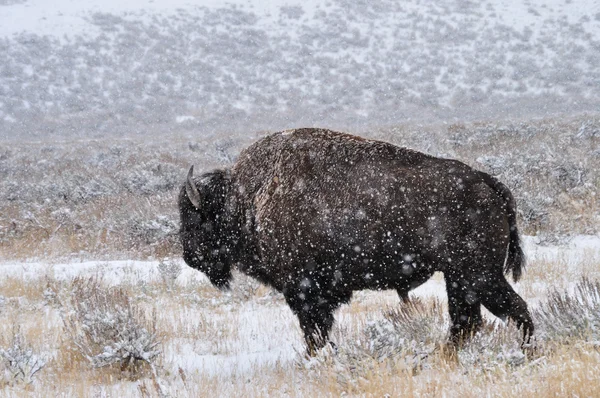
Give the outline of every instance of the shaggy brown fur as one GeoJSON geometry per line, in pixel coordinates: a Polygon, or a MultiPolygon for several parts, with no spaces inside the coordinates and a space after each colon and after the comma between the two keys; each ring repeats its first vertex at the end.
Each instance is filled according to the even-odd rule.
{"type": "Polygon", "coordinates": [[[522,327],[526,338],[534,328],[526,303],[510,286],[502,271],[512,271],[515,280],[520,276],[523,262],[516,222],[515,202],[509,190],[493,177],[454,160],[441,159],[386,143],[320,129],[298,129],[273,134],[262,139],[242,152],[236,164],[229,170],[214,171],[195,179],[189,177],[180,194],[181,232],[185,262],[206,274],[217,287],[228,287],[232,266],[282,292],[293,311],[297,314],[310,352],[324,345],[333,321],[333,312],[341,304],[349,301],[355,289],[395,289],[404,300],[409,291],[428,280],[436,270],[444,273],[452,322],[451,337],[455,343],[476,329],[481,322],[481,304],[498,317],[511,317],[522,327]]]}

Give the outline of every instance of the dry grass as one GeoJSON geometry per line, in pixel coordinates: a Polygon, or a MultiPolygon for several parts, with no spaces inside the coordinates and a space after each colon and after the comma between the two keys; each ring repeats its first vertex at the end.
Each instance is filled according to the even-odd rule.
{"type": "MultiPolygon", "coordinates": [[[[360,292],[350,304],[341,308],[331,338],[338,346],[336,354],[326,350],[310,361],[303,359],[300,331],[295,319],[280,296],[238,274],[232,293],[220,293],[204,282],[193,279],[179,280],[169,289],[156,273],[151,280],[143,280],[134,270],[128,270],[123,281],[110,282],[146,313],[156,312],[156,333],[160,335],[162,352],[155,376],[148,369],[135,372],[123,372],[119,366],[92,367],[65,332],[62,314],[69,306],[54,304],[73,294],[73,282],[48,276],[32,279],[7,278],[1,286],[3,299],[0,309],[4,322],[0,326],[0,347],[6,347],[10,342],[15,325],[19,325],[25,339],[36,352],[48,355],[48,363],[32,384],[6,383],[1,387],[1,396],[139,396],[156,397],[165,394],[184,397],[207,396],[386,396],[481,397],[593,396],[600,388],[600,350],[597,343],[583,336],[566,340],[539,340],[536,350],[523,354],[519,349],[519,332],[500,323],[489,324],[457,355],[451,355],[444,345],[447,327],[445,303],[436,304],[429,299],[401,308],[395,292],[360,292]],[[266,362],[260,357],[283,348],[287,351],[266,362]],[[393,329],[380,328],[387,319],[393,329]]],[[[568,260],[532,259],[528,273],[518,288],[528,301],[545,301],[550,286],[560,286],[553,283],[568,260]],[[541,282],[547,283],[546,289],[533,287],[541,282]]],[[[598,275],[600,264],[585,261],[571,265],[563,286],[568,288],[570,275],[598,275]]],[[[101,265],[89,273],[103,272],[101,265]]]]}
{"type": "MultiPolygon", "coordinates": [[[[120,215],[124,219],[134,217],[138,220],[152,220],[157,213],[174,213],[175,194],[164,197],[145,198],[142,200],[133,194],[123,194],[116,197],[94,199],[81,205],[75,219],[66,221],[60,220],[48,210],[41,210],[35,213],[35,219],[9,226],[16,231],[10,239],[0,240],[0,250],[4,259],[66,258],[79,253],[88,254],[93,253],[93,257],[98,258],[132,257],[130,253],[136,253],[135,258],[157,258],[173,255],[178,249],[178,241],[176,236],[168,236],[150,243],[145,241],[142,235],[143,231],[128,231],[106,222],[120,215]]],[[[19,215],[13,215],[9,212],[4,214],[7,219],[18,219],[19,215]]]]}

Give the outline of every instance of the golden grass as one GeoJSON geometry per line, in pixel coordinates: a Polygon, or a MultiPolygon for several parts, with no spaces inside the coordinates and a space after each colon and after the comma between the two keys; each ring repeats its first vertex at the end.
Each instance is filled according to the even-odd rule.
{"type": "MultiPolygon", "coordinates": [[[[600,389],[600,347],[584,340],[573,340],[565,344],[545,342],[519,366],[500,361],[494,366],[466,365],[439,346],[422,366],[409,366],[401,355],[379,360],[365,357],[349,363],[339,362],[334,355],[318,361],[304,361],[301,347],[295,358],[284,357],[278,361],[256,363],[246,370],[216,369],[208,372],[192,365],[198,359],[231,357],[234,362],[254,353],[254,339],[265,353],[277,346],[260,340],[283,333],[291,339],[282,343],[287,346],[302,347],[298,324],[280,296],[238,274],[231,293],[221,293],[205,283],[193,280],[177,282],[171,292],[158,278],[147,281],[131,268],[117,284],[135,303],[149,313],[156,311],[156,330],[160,337],[163,354],[156,364],[158,379],[149,368],[123,374],[118,366],[95,369],[76,349],[63,329],[60,305],[70,293],[70,282],[54,279],[51,267],[46,274],[34,279],[4,278],[0,283],[0,294],[4,298],[0,308],[0,349],[10,346],[16,325],[34,350],[49,356],[47,364],[31,385],[0,383],[0,396],[106,396],[110,397],[133,396],[159,397],[162,393],[180,397],[225,396],[269,397],[346,396],[458,397],[462,398],[488,396],[501,397],[594,396],[600,389]],[[246,324],[252,316],[261,317],[270,316],[251,328],[246,324]],[[56,302],[43,293],[53,290],[57,297],[56,302]]],[[[552,287],[565,288],[582,276],[600,277],[600,264],[584,254],[579,262],[571,263],[569,257],[532,260],[517,288],[529,303],[541,300],[552,287]]],[[[339,309],[331,340],[353,344],[373,319],[381,319],[385,310],[400,304],[396,292],[358,292],[351,303],[339,309]]],[[[96,272],[101,275],[104,269],[100,264],[96,272]]]]}

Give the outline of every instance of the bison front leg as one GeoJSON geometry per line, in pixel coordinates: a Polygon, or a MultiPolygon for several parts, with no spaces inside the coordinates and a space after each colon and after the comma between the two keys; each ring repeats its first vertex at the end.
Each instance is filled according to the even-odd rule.
{"type": "Polygon", "coordinates": [[[297,315],[301,329],[302,329],[307,347],[307,355],[314,356],[328,341],[328,336],[334,321],[333,313],[340,303],[333,298],[322,294],[318,289],[312,288],[311,289],[303,288],[298,289],[292,288],[285,291],[284,295],[288,304],[294,313],[297,315]]]}
{"type": "Polygon", "coordinates": [[[332,311],[325,311],[314,307],[311,309],[303,309],[297,314],[301,328],[304,334],[305,341],[307,346],[307,354],[310,356],[314,356],[321,348],[325,346],[328,340],[328,336],[334,321],[332,311]]]}
{"type": "Polygon", "coordinates": [[[466,281],[459,278],[453,278],[451,274],[450,276],[445,276],[446,282],[446,288],[448,296],[449,313],[451,322],[450,333],[450,340],[456,346],[461,344],[480,328],[482,321],[480,298],[474,289],[474,286],[466,281]]]}

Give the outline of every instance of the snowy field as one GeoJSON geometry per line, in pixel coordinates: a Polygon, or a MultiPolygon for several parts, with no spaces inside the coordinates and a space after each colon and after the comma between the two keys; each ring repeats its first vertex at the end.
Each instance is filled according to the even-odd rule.
{"type": "Polygon", "coordinates": [[[452,1],[396,0],[170,0],[0,0],[0,353],[0,397],[147,397],[362,396],[491,397],[597,396],[600,386],[600,10],[597,0],[452,1]],[[461,161],[499,177],[514,193],[528,266],[521,281],[513,285],[531,307],[537,330],[535,344],[521,349],[519,331],[487,314],[484,328],[455,356],[447,350],[448,315],[443,277],[440,273],[412,293],[412,304],[401,304],[395,292],[356,292],[351,303],[339,309],[331,336],[338,349],[328,348],[307,360],[299,324],[281,295],[238,273],[231,291],[220,292],[182,262],[175,199],[190,163],[198,173],[233,164],[241,149],[268,132],[306,126],[331,127],[461,161]]]}
{"type": "MultiPolygon", "coordinates": [[[[545,389],[525,384],[527,379],[541,377],[555,366],[556,348],[544,322],[538,323],[537,351],[525,358],[519,347],[519,334],[497,320],[482,332],[482,337],[459,353],[459,364],[440,363],[439,345],[444,343],[448,326],[445,312],[416,314],[414,322],[424,328],[401,335],[397,329],[390,329],[389,312],[402,307],[395,292],[357,292],[350,304],[342,307],[337,313],[332,340],[338,347],[337,354],[327,350],[311,360],[305,360],[303,341],[297,321],[279,294],[238,274],[231,292],[219,292],[199,273],[183,266],[180,274],[169,281],[156,261],[94,261],[90,262],[51,263],[8,262],[0,264],[0,312],[4,320],[0,328],[0,336],[9,343],[16,326],[45,365],[26,389],[23,383],[7,383],[3,388],[3,396],[20,396],[25,392],[34,396],[120,396],[128,395],[155,396],[239,396],[241,390],[247,396],[309,396],[344,393],[373,395],[407,393],[430,396],[486,396],[497,390],[503,395],[535,396],[545,389]],[[68,304],[76,278],[100,277],[103,288],[119,287],[131,293],[131,304],[152,312],[160,355],[155,362],[154,375],[129,377],[117,370],[90,370],[86,360],[74,354],[68,341],[68,328],[62,324],[70,318],[68,304]],[[432,392],[427,385],[454,379],[456,384],[443,386],[432,392]],[[383,366],[381,375],[373,375],[374,367],[383,366]]],[[[533,237],[524,237],[528,266],[525,278],[515,286],[534,310],[543,305],[554,290],[573,293],[576,284],[585,276],[594,280],[600,278],[600,236],[579,236],[562,245],[540,246],[533,237]]],[[[443,309],[446,298],[441,274],[411,293],[413,301],[420,299],[429,305],[438,299],[443,309]]],[[[600,335],[593,329],[590,336],[574,342],[570,350],[597,348],[600,335]]],[[[564,379],[587,377],[600,369],[598,351],[585,372],[563,375],[564,379]]],[[[598,314],[591,313],[589,322],[600,322],[598,314]]],[[[594,311],[600,310],[600,296],[596,298],[594,311]]],[[[494,318],[486,312],[487,320],[494,322],[494,318]]],[[[170,262],[181,266],[181,260],[170,262]]],[[[576,391],[586,391],[582,385],[576,391]]]]}

